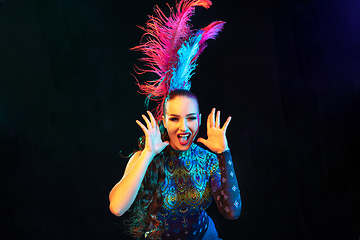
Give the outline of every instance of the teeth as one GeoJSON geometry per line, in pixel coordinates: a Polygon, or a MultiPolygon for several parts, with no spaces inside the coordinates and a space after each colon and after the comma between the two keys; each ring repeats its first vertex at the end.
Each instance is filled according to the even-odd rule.
{"type": "Polygon", "coordinates": [[[187,144],[191,135],[190,133],[185,133],[187,134],[180,134],[177,136],[179,140],[180,144],[184,145],[187,144]]]}
{"type": "Polygon", "coordinates": [[[185,134],[187,135],[182,134],[177,136],[179,137],[177,138],[182,138],[186,140],[189,138],[190,134],[185,134]]]}

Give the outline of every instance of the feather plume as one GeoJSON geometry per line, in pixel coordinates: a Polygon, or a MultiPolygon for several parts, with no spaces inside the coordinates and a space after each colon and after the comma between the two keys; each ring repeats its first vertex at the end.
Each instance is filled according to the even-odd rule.
{"type": "Polygon", "coordinates": [[[212,23],[205,28],[198,31],[195,35],[190,37],[188,41],[184,42],[184,43],[177,53],[178,57],[178,61],[177,66],[173,68],[172,77],[170,83],[170,91],[178,89],[183,89],[190,90],[191,86],[191,82],[189,81],[197,64],[196,65],[196,61],[198,57],[206,47],[208,45],[204,42],[209,39],[215,39],[219,31],[221,31],[225,23],[226,22],[218,21],[212,23]]]}
{"type": "Polygon", "coordinates": [[[198,57],[207,46],[208,45],[204,42],[207,41],[209,39],[215,39],[219,32],[223,29],[225,22],[223,21],[216,21],[214,22],[213,22],[206,27],[200,30],[201,31],[203,32],[201,41],[199,43],[199,51],[195,57],[196,60],[198,57]]]}
{"type": "Polygon", "coordinates": [[[205,41],[208,39],[214,39],[218,32],[222,29],[224,22],[218,21],[212,23],[205,28],[200,30],[194,35],[194,31],[191,28],[190,19],[194,12],[196,6],[201,6],[207,9],[212,5],[211,0],[180,0],[175,9],[171,8],[169,18],[156,5],[154,8],[155,16],[150,16],[145,27],[139,27],[145,31],[143,38],[146,37],[146,41],[135,47],[130,50],[141,51],[147,56],[140,59],[148,69],[140,69],[136,67],[138,75],[148,72],[156,73],[160,78],[140,84],[137,82],[140,89],[140,93],[147,95],[146,101],[153,100],[162,102],[156,107],[156,117],[159,121],[163,113],[163,105],[166,97],[171,90],[171,88],[179,83],[171,84],[172,79],[186,79],[187,84],[190,84],[189,80],[196,65],[195,61],[206,46],[205,41]]]}
{"type": "Polygon", "coordinates": [[[197,34],[197,35],[190,37],[188,41],[184,42],[184,43],[177,53],[178,57],[178,62],[176,68],[173,68],[172,72],[172,77],[170,83],[170,90],[183,89],[190,90],[191,86],[191,82],[189,81],[191,77],[196,66],[196,59],[194,59],[197,54],[199,50],[199,43],[202,38],[202,33],[197,34]]]}

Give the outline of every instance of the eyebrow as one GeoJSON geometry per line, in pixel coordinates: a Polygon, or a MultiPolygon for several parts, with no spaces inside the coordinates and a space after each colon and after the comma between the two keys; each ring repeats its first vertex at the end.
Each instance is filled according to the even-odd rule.
{"type": "MultiPolygon", "coordinates": [[[[197,115],[196,113],[191,113],[186,115],[188,118],[188,116],[197,115]]],[[[173,116],[180,117],[180,115],[175,114],[171,114],[168,116],[173,116]]]]}

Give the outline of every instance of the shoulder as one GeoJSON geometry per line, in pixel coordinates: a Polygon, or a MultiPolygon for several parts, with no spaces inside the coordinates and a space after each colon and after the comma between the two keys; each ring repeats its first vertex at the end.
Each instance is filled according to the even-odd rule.
{"type": "Polygon", "coordinates": [[[215,160],[217,159],[217,155],[214,153],[201,147],[194,143],[193,143],[191,147],[194,154],[200,158],[206,160],[208,163],[209,161],[212,162],[215,158],[215,160]]]}
{"type": "Polygon", "coordinates": [[[196,158],[198,162],[202,163],[206,170],[209,175],[209,176],[216,172],[219,168],[219,166],[218,159],[216,154],[197,145],[196,144],[192,144],[194,145],[194,152],[196,152],[196,158]]]}

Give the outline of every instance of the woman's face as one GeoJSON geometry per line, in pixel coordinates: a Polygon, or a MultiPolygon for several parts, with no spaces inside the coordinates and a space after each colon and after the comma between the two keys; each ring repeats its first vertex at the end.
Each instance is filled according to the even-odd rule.
{"type": "Polygon", "coordinates": [[[170,140],[170,144],[173,149],[178,150],[184,151],[188,149],[192,143],[198,132],[201,121],[201,114],[199,114],[198,104],[196,100],[185,96],[178,96],[173,99],[168,101],[167,102],[165,108],[165,115],[163,118],[164,125],[167,130],[170,140]]]}

